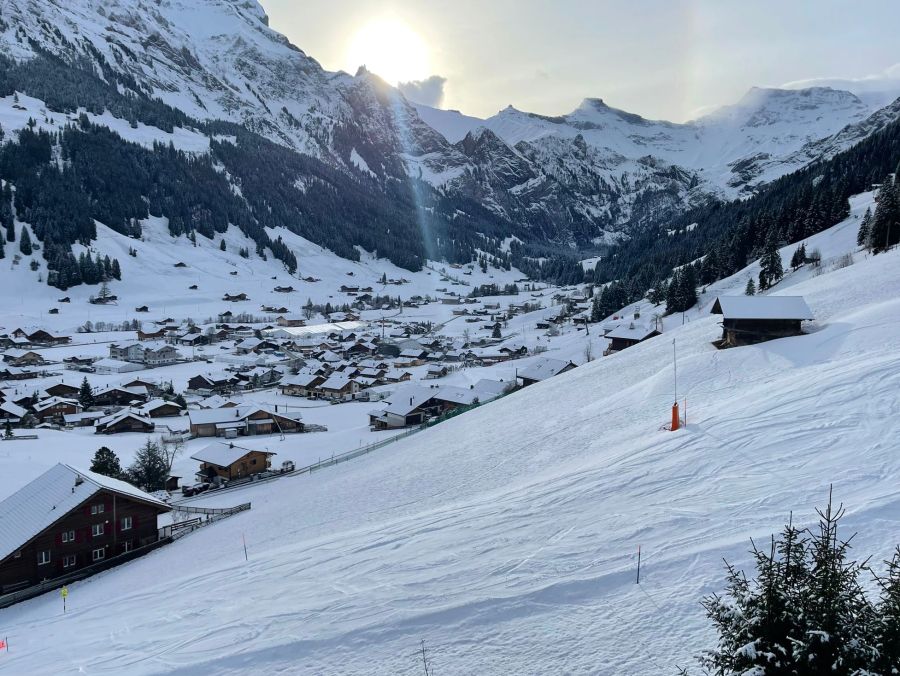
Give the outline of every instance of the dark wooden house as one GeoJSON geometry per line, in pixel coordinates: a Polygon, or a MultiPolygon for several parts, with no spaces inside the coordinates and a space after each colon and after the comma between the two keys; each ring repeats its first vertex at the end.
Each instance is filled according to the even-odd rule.
{"type": "Polygon", "coordinates": [[[804,299],[799,296],[719,296],[712,306],[711,313],[722,315],[722,336],[718,343],[718,347],[729,347],[754,344],[778,338],[800,335],[802,331],[802,322],[814,318],[804,299]]]}
{"type": "Polygon", "coordinates": [[[218,477],[224,480],[231,480],[255,475],[269,470],[271,466],[271,457],[275,453],[244,448],[231,443],[213,443],[192,455],[191,458],[200,462],[200,468],[197,475],[200,479],[214,481],[218,477]]]}
{"type": "Polygon", "coordinates": [[[26,486],[0,502],[0,595],[81,570],[91,565],[106,563],[158,540],[157,516],[171,510],[167,505],[127,483],[90,472],[77,470],[67,465],[58,464],[26,486]]]}
{"type": "Polygon", "coordinates": [[[155,425],[150,418],[146,416],[128,409],[124,409],[113,414],[97,420],[95,427],[95,433],[100,434],[113,434],[129,432],[133,432],[152,433],[155,429],[155,425]]]}
{"type": "Polygon", "coordinates": [[[606,354],[626,349],[655,336],[660,335],[660,333],[655,326],[643,326],[630,322],[632,323],[620,325],[605,335],[611,341],[606,354]]]}

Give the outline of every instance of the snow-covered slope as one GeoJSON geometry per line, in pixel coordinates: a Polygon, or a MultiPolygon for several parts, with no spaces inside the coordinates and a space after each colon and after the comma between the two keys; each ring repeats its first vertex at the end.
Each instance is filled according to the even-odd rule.
{"type": "MultiPolygon", "coordinates": [[[[858,531],[854,549],[879,561],[897,544],[900,460],[891,441],[900,433],[897,394],[900,389],[900,252],[896,251],[806,277],[783,292],[805,297],[816,317],[807,335],[719,352],[710,343],[720,334],[716,316],[698,316],[657,338],[506,397],[366,457],[319,473],[205,498],[210,506],[251,499],[254,509],[124,566],[70,587],[68,615],[63,615],[55,593],[0,611],[0,625],[11,643],[2,665],[12,673],[299,673],[410,674],[421,667],[415,652],[423,639],[438,673],[669,674],[714,640],[697,600],[722,586],[721,556],[744,566],[750,537],[765,538],[793,514],[794,522],[811,522],[832,483],[836,497],[848,506],[847,532],[858,531]],[[678,397],[687,397],[687,427],[676,434],[662,430],[673,398],[672,339],[678,346],[678,397]],[[641,585],[635,585],[635,554],[639,544],[643,554],[641,585]]],[[[846,243],[849,220],[830,241],[846,243]]]]}

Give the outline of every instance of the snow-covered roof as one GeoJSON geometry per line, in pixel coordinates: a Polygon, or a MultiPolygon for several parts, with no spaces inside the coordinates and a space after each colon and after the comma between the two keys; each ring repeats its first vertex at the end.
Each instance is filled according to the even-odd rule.
{"type": "Polygon", "coordinates": [[[161,511],[170,511],[169,506],[128,483],[59,463],[0,503],[0,560],[4,559],[49,527],[56,521],[100,491],[105,490],[155,506],[161,511]]]}
{"type": "Polygon", "coordinates": [[[447,386],[439,390],[433,397],[438,400],[445,401],[462,405],[470,405],[475,403],[480,398],[478,392],[473,389],[464,388],[453,386],[447,386]]]}
{"type": "Polygon", "coordinates": [[[27,411],[23,407],[19,406],[11,401],[0,402],[0,412],[4,415],[0,415],[0,419],[5,420],[9,418],[19,419],[26,415],[27,411]]]}
{"type": "MultiPolygon", "coordinates": [[[[223,467],[227,467],[256,449],[250,449],[226,443],[213,443],[201,449],[189,457],[195,460],[223,467]]],[[[267,451],[257,451],[271,455],[275,455],[275,453],[267,451]]]]}
{"type": "Polygon", "coordinates": [[[304,374],[302,373],[295,376],[282,380],[282,385],[303,387],[307,387],[316,382],[321,380],[321,376],[314,374],[304,374]]]}
{"type": "Polygon", "coordinates": [[[335,374],[330,377],[319,386],[319,389],[339,391],[348,386],[351,381],[349,377],[342,375],[335,374]]]}
{"type": "Polygon", "coordinates": [[[98,419],[97,424],[98,426],[107,427],[117,423],[127,418],[134,418],[147,425],[154,425],[151,419],[140,413],[127,409],[123,409],[106,417],[98,419]]]}
{"type": "Polygon", "coordinates": [[[558,374],[573,362],[564,361],[550,358],[543,358],[530,366],[518,371],[518,377],[529,380],[540,381],[549,378],[558,374]]]}
{"type": "Polygon", "coordinates": [[[612,338],[641,341],[649,337],[657,331],[655,326],[637,325],[633,323],[621,324],[604,336],[611,339],[612,338]]]}
{"type": "Polygon", "coordinates": [[[410,386],[396,392],[383,401],[384,405],[384,412],[392,413],[396,415],[403,416],[407,415],[433,397],[436,393],[434,389],[415,386],[410,386]]]}
{"type": "Polygon", "coordinates": [[[718,296],[711,310],[711,314],[722,314],[725,319],[758,319],[781,320],[813,320],[813,315],[802,296],[750,296],[743,295],[739,296],[718,296]]]}

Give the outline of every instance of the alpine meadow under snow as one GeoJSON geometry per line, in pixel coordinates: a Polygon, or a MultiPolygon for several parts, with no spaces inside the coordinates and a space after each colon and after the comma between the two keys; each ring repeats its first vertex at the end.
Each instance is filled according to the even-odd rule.
{"type": "MultiPolygon", "coordinates": [[[[846,508],[840,535],[853,538],[852,556],[881,573],[900,542],[900,91],[754,87],[737,102],[685,123],[649,120],[588,97],[570,114],[549,117],[508,107],[485,119],[414,103],[373,72],[330,72],[273,28],[257,0],[0,0],[0,674],[586,674],[606,676],[704,673],[697,659],[720,639],[702,602],[727,589],[725,561],[754,577],[754,545],[765,551],[785,523],[812,530],[830,494],[846,508]],[[113,506],[85,502],[106,490],[155,510],[137,546],[113,506]],[[769,305],[738,326],[712,309],[769,305]],[[72,516],[82,529],[58,526],[72,516]]],[[[735,652],[776,664],[751,636],[735,652]]],[[[722,669],[715,676],[768,676],[772,671],[722,669]]],[[[862,584],[874,599],[880,582],[866,576],[862,584]]]]}

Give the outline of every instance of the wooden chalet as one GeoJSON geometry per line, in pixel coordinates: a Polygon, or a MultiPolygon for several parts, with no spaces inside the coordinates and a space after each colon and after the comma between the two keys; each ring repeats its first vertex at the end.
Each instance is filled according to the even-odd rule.
{"type": "Polygon", "coordinates": [[[153,399],[140,407],[139,411],[145,416],[151,418],[174,417],[179,416],[183,413],[184,409],[176,403],[172,401],[168,401],[161,399],[153,399]]]}
{"type": "Polygon", "coordinates": [[[200,462],[200,468],[196,476],[202,480],[232,480],[255,475],[267,471],[271,468],[271,458],[275,453],[244,448],[231,443],[213,443],[193,454],[191,458],[200,462]]]}
{"type": "Polygon", "coordinates": [[[0,595],[78,571],[94,564],[101,564],[158,541],[157,516],[171,510],[169,506],[125,482],[58,464],[0,503],[0,595]]]}
{"type": "Polygon", "coordinates": [[[95,426],[95,434],[113,434],[130,432],[151,433],[155,430],[155,425],[150,418],[137,412],[127,409],[122,410],[97,420],[95,426]]]}
{"type": "Polygon", "coordinates": [[[78,413],[82,411],[82,407],[77,400],[61,398],[62,397],[50,397],[34,404],[32,408],[34,416],[41,422],[52,420],[62,422],[64,416],[78,413]]]}
{"type": "Polygon", "coordinates": [[[49,345],[62,345],[71,342],[70,336],[60,334],[43,328],[26,328],[18,328],[11,333],[12,337],[25,338],[30,344],[49,345]]]}
{"type": "Polygon", "coordinates": [[[281,413],[262,407],[243,405],[234,407],[196,410],[189,411],[191,434],[196,437],[227,437],[233,435],[247,436],[280,433],[293,433],[302,432],[306,429],[299,413],[281,413]]]}
{"type": "Polygon", "coordinates": [[[359,383],[346,375],[342,374],[334,374],[317,387],[317,391],[319,395],[325,398],[337,400],[345,400],[355,398],[360,389],[359,383]]]}
{"type": "Polygon", "coordinates": [[[813,315],[803,298],[799,296],[718,296],[712,307],[711,314],[721,314],[723,331],[717,347],[731,347],[758,343],[774,339],[798,335],[802,335],[802,321],[813,320],[813,315]]]}
{"type": "Polygon", "coordinates": [[[3,353],[2,357],[4,362],[12,366],[18,367],[31,366],[38,366],[45,365],[46,362],[41,354],[33,350],[13,348],[3,353]]]}
{"type": "Polygon", "coordinates": [[[79,387],[61,382],[47,387],[43,390],[48,396],[53,397],[73,398],[78,396],[80,391],[79,387]]]}
{"type": "Polygon", "coordinates": [[[440,411],[440,404],[434,401],[435,389],[412,386],[395,393],[390,397],[381,402],[383,408],[369,412],[370,427],[375,430],[398,429],[422,424],[430,417],[440,411]]]}
{"type": "Polygon", "coordinates": [[[517,378],[521,379],[523,387],[537,383],[575,368],[577,365],[570,361],[565,361],[549,358],[542,358],[526,368],[518,370],[517,374],[517,378]]]}
{"type": "Polygon", "coordinates": [[[232,302],[247,301],[249,299],[246,293],[240,292],[242,293],[233,294],[225,293],[222,300],[232,302]]]}
{"type": "Polygon", "coordinates": [[[148,398],[147,388],[137,386],[133,387],[115,386],[110,386],[98,390],[94,392],[94,403],[98,406],[122,406],[145,402],[148,398]]]}
{"type": "Polygon", "coordinates": [[[318,386],[325,382],[326,378],[320,375],[310,374],[301,374],[283,380],[279,386],[280,390],[283,395],[306,397],[313,396],[316,392],[318,386]]]}
{"type": "Polygon", "coordinates": [[[604,336],[610,340],[610,344],[605,354],[607,354],[625,349],[660,334],[655,326],[640,326],[633,322],[617,326],[604,336]]]}

